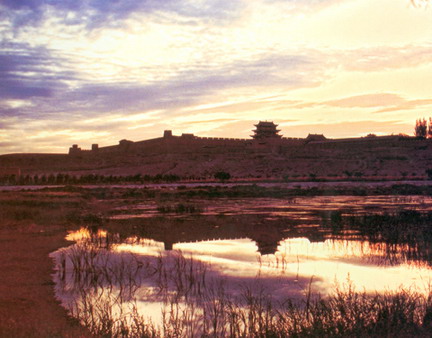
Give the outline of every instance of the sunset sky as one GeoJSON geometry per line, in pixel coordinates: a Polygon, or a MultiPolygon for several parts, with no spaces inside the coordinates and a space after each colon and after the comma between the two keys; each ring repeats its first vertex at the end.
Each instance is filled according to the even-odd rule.
{"type": "Polygon", "coordinates": [[[369,133],[380,135],[404,133],[412,135],[416,118],[432,116],[432,7],[424,0],[247,0],[240,1],[204,0],[0,0],[0,154],[19,152],[67,152],[70,145],[76,143],[85,149],[98,142],[100,146],[115,144],[123,138],[135,141],[163,136],[164,129],[173,129],[173,134],[192,133],[201,136],[250,137],[253,124],[261,120],[276,121],[284,137],[306,137],[308,133],[321,133],[330,138],[365,136],[369,133]]]}

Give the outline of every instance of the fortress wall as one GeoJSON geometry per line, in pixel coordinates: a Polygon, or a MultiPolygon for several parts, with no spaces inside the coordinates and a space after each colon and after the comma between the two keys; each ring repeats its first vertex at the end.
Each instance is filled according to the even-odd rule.
{"type": "Polygon", "coordinates": [[[354,139],[322,141],[315,141],[307,143],[308,147],[312,148],[323,149],[323,148],[330,149],[347,150],[349,151],[355,149],[366,149],[384,147],[395,147],[406,146],[397,138],[387,138],[383,139],[373,138],[368,139],[365,138],[361,139],[354,139]]]}
{"type": "Polygon", "coordinates": [[[0,166],[0,177],[11,176],[19,177],[21,174],[21,169],[19,168],[11,168],[5,167],[1,168],[0,166]]]}
{"type": "Polygon", "coordinates": [[[233,143],[241,142],[250,141],[250,139],[232,138],[225,138],[207,137],[198,137],[194,138],[197,140],[208,141],[224,141],[228,142],[233,143]]]}
{"type": "Polygon", "coordinates": [[[382,144],[386,145],[400,142],[401,138],[398,136],[379,136],[375,137],[366,137],[358,138],[336,139],[331,139],[323,141],[311,141],[307,144],[321,144],[330,145],[343,146],[344,144],[349,145],[355,145],[359,146],[370,145],[382,144]]]}
{"type": "Polygon", "coordinates": [[[125,140],[121,140],[118,145],[102,147],[96,147],[92,150],[84,150],[80,148],[70,154],[76,158],[80,155],[84,156],[89,155],[98,157],[103,156],[120,156],[138,154],[158,154],[176,152],[176,153],[203,152],[215,153],[220,152],[237,152],[241,151],[248,152],[252,151],[257,148],[262,149],[269,146],[273,148],[275,144],[279,145],[288,146],[304,144],[304,139],[287,138],[265,141],[260,144],[256,141],[252,139],[230,138],[204,137],[197,137],[191,134],[184,134],[180,136],[167,135],[163,137],[135,142],[125,140]]]}
{"type": "Polygon", "coordinates": [[[112,145],[114,146],[99,147],[97,151],[97,153],[101,153],[104,154],[113,152],[117,151],[118,147],[118,145],[112,145]]]}
{"type": "Polygon", "coordinates": [[[194,144],[201,149],[219,149],[222,151],[228,151],[226,152],[234,151],[243,150],[251,145],[252,141],[245,139],[221,138],[209,138],[202,137],[194,139],[194,144]]]}
{"type": "Polygon", "coordinates": [[[218,152],[236,152],[240,150],[243,150],[250,145],[251,141],[239,139],[222,138],[218,138],[186,137],[169,137],[164,139],[160,145],[165,152],[188,153],[192,152],[196,153],[211,152],[211,153],[218,152]]]}
{"type": "Polygon", "coordinates": [[[8,155],[4,155],[0,156],[0,168],[8,168],[12,167],[20,170],[20,174],[23,175],[32,174],[41,170],[47,171],[52,171],[58,168],[64,168],[70,166],[70,157],[66,154],[12,154],[8,155]]]}
{"type": "Polygon", "coordinates": [[[257,140],[249,139],[222,138],[208,137],[196,137],[189,135],[185,136],[172,136],[140,142],[134,143],[134,146],[138,147],[140,153],[192,153],[207,153],[211,154],[218,153],[236,153],[241,152],[248,153],[256,151],[262,151],[266,149],[273,149],[276,147],[289,147],[303,145],[304,143],[304,139],[287,138],[285,139],[278,139],[267,141],[263,141],[261,145],[257,140]]]}
{"type": "Polygon", "coordinates": [[[283,137],[280,139],[284,142],[297,142],[302,141],[300,142],[304,142],[307,140],[304,138],[289,138],[283,137]]]}
{"type": "MultiPolygon", "coordinates": [[[[301,138],[277,138],[260,140],[210,137],[197,137],[191,134],[184,134],[180,136],[174,136],[170,133],[164,133],[164,137],[135,142],[122,140],[116,145],[79,151],[72,156],[64,155],[69,159],[65,161],[47,161],[38,163],[39,169],[46,171],[60,171],[64,167],[73,172],[88,171],[115,172],[121,170],[121,174],[141,172],[156,174],[170,172],[182,175],[208,175],[217,168],[223,168],[235,175],[247,177],[259,175],[263,177],[298,174],[303,175],[312,172],[318,175],[330,174],[343,176],[344,171],[361,172],[366,175],[378,172],[415,172],[419,175],[432,163],[429,148],[432,152],[432,141],[420,140],[412,138],[405,139],[396,136],[314,141],[301,138]]],[[[17,167],[21,165],[8,165],[17,167]]]]}
{"type": "Polygon", "coordinates": [[[284,138],[286,139],[282,139],[280,143],[282,147],[283,146],[295,146],[304,145],[305,143],[305,139],[297,138],[299,139],[293,138],[284,138]]]}

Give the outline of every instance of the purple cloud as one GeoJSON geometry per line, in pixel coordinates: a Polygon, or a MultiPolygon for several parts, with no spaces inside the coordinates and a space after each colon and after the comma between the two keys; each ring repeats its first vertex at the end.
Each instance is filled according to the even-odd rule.
{"type": "Polygon", "coordinates": [[[240,2],[213,0],[202,2],[170,0],[145,0],[141,1],[129,0],[42,0],[38,1],[34,0],[5,0],[0,3],[0,18],[8,18],[13,24],[14,29],[18,29],[22,27],[36,25],[44,19],[48,15],[55,15],[62,19],[63,22],[70,25],[83,25],[90,29],[102,27],[120,27],[124,24],[124,20],[137,13],[146,14],[157,14],[162,13],[175,14],[186,18],[206,20],[208,22],[215,22],[229,20],[237,16],[240,11],[238,6],[242,6],[240,2]],[[72,19],[67,15],[71,13],[77,14],[72,19]]]}
{"type": "Polygon", "coordinates": [[[65,86],[63,82],[73,78],[72,72],[66,70],[60,71],[54,71],[52,66],[64,66],[65,61],[55,57],[51,56],[50,51],[42,47],[36,48],[31,48],[24,44],[6,44],[2,44],[3,49],[0,53],[0,77],[2,80],[0,83],[0,99],[25,99],[37,97],[49,97],[53,96],[55,91],[65,86]]]}

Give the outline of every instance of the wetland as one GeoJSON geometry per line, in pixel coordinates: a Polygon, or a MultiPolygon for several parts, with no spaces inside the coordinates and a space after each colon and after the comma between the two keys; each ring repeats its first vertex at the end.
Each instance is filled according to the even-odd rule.
{"type": "MultiPolygon", "coordinates": [[[[47,289],[44,299],[33,298],[34,308],[51,299],[50,305],[42,306],[46,313],[58,312],[58,324],[38,324],[28,306],[29,324],[18,323],[7,310],[18,306],[10,291],[3,288],[0,310],[5,314],[0,325],[1,334],[24,332],[55,333],[61,336],[78,329],[80,336],[157,336],[169,337],[212,336],[255,337],[317,336],[429,336],[431,329],[432,200],[427,187],[402,188],[406,193],[391,194],[391,187],[355,195],[352,187],[341,189],[278,189],[274,187],[176,187],[50,187],[37,190],[1,191],[2,215],[2,241],[28,239],[14,252],[12,244],[7,255],[11,256],[8,268],[13,272],[12,261],[21,259],[21,268],[34,264],[36,259],[27,262],[21,257],[44,241],[44,251],[38,257],[39,262],[51,263],[52,277],[47,268],[38,276],[29,274],[28,280],[42,279],[32,284],[47,289]]],[[[20,278],[25,281],[26,271],[21,271],[20,278]]],[[[16,285],[16,299],[22,290],[16,285]]]]}

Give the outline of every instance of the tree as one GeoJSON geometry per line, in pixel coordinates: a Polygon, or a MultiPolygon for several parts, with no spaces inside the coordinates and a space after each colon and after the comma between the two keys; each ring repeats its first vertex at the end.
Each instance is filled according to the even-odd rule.
{"type": "Polygon", "coordinates": [[[231,176],[228,172],[221,171],[214,173],[214,178],[222,181],[228,180],[232,177],[231,176]]]}
{"type": "Polygon", "coordinates": [[[427,134],[427,122],[425,118],[421,119],[416,120],[415,131],[415,136],[419,138],[426,138],[427,134]]]}
{"type": "Polygon", "coordinates": [[[432,138],[432,119],[430,116],[429,118],[429,122],[427,132],[427,138],[432,138]]]}

